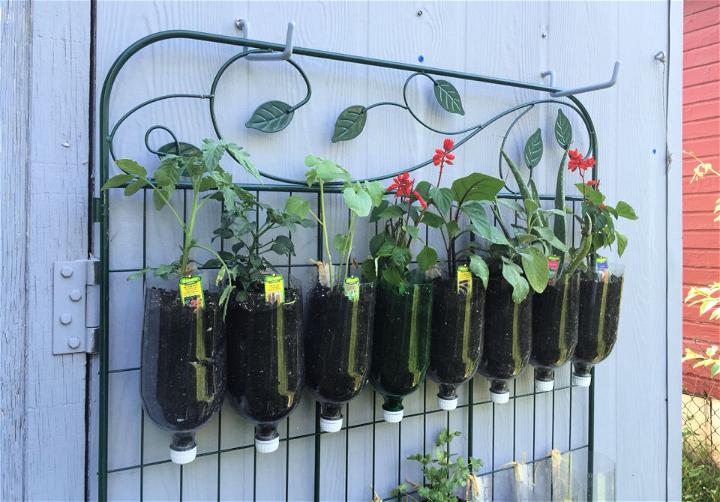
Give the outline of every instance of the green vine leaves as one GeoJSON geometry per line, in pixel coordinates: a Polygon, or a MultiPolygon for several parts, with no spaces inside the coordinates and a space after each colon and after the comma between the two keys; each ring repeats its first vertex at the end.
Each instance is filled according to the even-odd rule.
{"type": "MultiPolygon", "coordinates": [[[[382,105],[389,105],[398,106],[405,109],[409,109],[407,103],[403,105],[396,103],[377,103],[367,107],[360,105],[356,105],[350,106],[342,111],[338,117],[335,123],[332,141],[334,143],[351,140],[359,136],[363,131],[366,124],[368,111],[374,107],[382,105]]],[[[426,76],[432,80],[433,84],[433,93],[438,104],[447,112],[463,116],[465,113],[460,95],[456,88],[449,82],[445,80],[435,79],[426,74],[420,74],[426,76]]],[[[412,78],[418,74],[415,74],[408,78],[408,81],[412,78]]]]}

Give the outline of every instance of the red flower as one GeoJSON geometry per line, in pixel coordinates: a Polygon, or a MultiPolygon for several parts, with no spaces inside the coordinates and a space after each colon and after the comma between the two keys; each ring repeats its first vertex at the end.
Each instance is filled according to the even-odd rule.
{"type": "Polygon", "coordinates": [[[399,197],[412,203],[411,196],[413,196],[419,202],[423,209],[427,209],[427,203],[419,193],[414,188],[414,180],[409,179],[409,173],[406,172],[394,178],[393,177],[393,182],[387,189],[388,192],[395,190],[395,198],[399,197]]]}
{"type": "Polygon", "coordinates": [[[436,149],[433,158],[433,162],[435,166],[445,165],[453,165],[453,160],[455,159],[455,155],[449,152],[453,149],[454,145],[454,141],[450,138],[446,138],[443,143],[443,149],[436,149]]]}
{"type": "Polygon", "coordinates": [[[600,181],[601,180],[590,180],[585,183],[586,185],[595,189],[599,189],[600,181]]]}
{"type": "Polygon", "coordinates": [[[589,168],[595,166],[595,159],[591,156],[586,158],[576,149],[568,151],[568,154],[570,158],[568,162],[568,168],[571,172],[575,172],[578,168],[583,172],[589,168]]]}

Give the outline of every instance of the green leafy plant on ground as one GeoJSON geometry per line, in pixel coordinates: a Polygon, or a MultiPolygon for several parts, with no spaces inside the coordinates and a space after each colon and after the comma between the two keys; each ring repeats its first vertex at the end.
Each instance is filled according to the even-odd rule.
{"type": "Polygon", "coordinates": [[[417,454],[409,456],[408,459],[416,461],[421,464],[425,480],[423,484],[410,481],[401,484],[392,491],[393,496],[405,495],[406,500],[425,500],[429,502],[453,502],[458,500],[456,493],[465,486],[465,499],[469,500],[479,496],[479,484],[475,475],[482,465],[481,460],[471,457],[467,460],[459,455],[449,453],[451,443],[454,438],[459,437],[461,433],[444,430],[439,434],[432,454],[417,454]]]}
{"type": "Polygon", "coordinates": [[[682,500],[688,502],[715,502],[720,501],[720,469],[713,461],[710,452],[706,449],[696,449],[691,451],[683,447],[682,468],[682,500]]]}

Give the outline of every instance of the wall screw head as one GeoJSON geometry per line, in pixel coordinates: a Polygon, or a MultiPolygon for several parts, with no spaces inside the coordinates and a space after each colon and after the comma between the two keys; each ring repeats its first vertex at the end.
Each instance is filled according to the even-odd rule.
{"type": "Polygon", "coordinates": [[[418,17],[422,16],[424,12],[422,11],[424,10],[418,10],[416,13],[416,14],[418,17]]]}
{"type": "Polygon", "coordinates": [[[239,18],[235,20],[235,25],[238,30],[244,30],[245,26],[245,20],[239,18]]]}
{"type": "Polygon", "coordinates": [[[548,33],[547,32],[543,32],[541,35],[542,38],[545,39],[548,37],[548,33]]]}
{"type": "Polygon", "coordinates": [[[80,344],[80,339],[77,337],[73,336],[68,339],[67,342],[68,347],[72,349],[76,349],[79,348],[80,344]]]}
{"type": "Polygon", "coordinates": [[[70,146],[69,142],[66,141],[62,143],[62,146],[65,148],[69,148],[70,146]]]}
{"type": "Polygon", "coordinates": [[[68,267],[62,267],[61,271],[60,272],[62,277],[66,278],[70,278],[73,274],[73,272],[72,268],[68,267]]]}
{"type": "Polygon", "coordinates": [[[72,315],[68,313],[65,313],[61,314],[60,319],[61,324],[65,325],[69,325],[72,321],[72,315]]]}

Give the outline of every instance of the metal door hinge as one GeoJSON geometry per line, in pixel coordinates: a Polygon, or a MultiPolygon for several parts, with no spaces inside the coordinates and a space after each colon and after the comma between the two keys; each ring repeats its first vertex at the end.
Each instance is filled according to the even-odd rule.
{"type": "Polygon", "coordinates": [[[92,258],[87,260],[55,262],[53,273],[53,327],[52,331],[53,343],[53,354],[57,355],[73,353],[96,353],[100,322],[100,296],[99,285],[101,269],[99,260],[92,258]]]}

